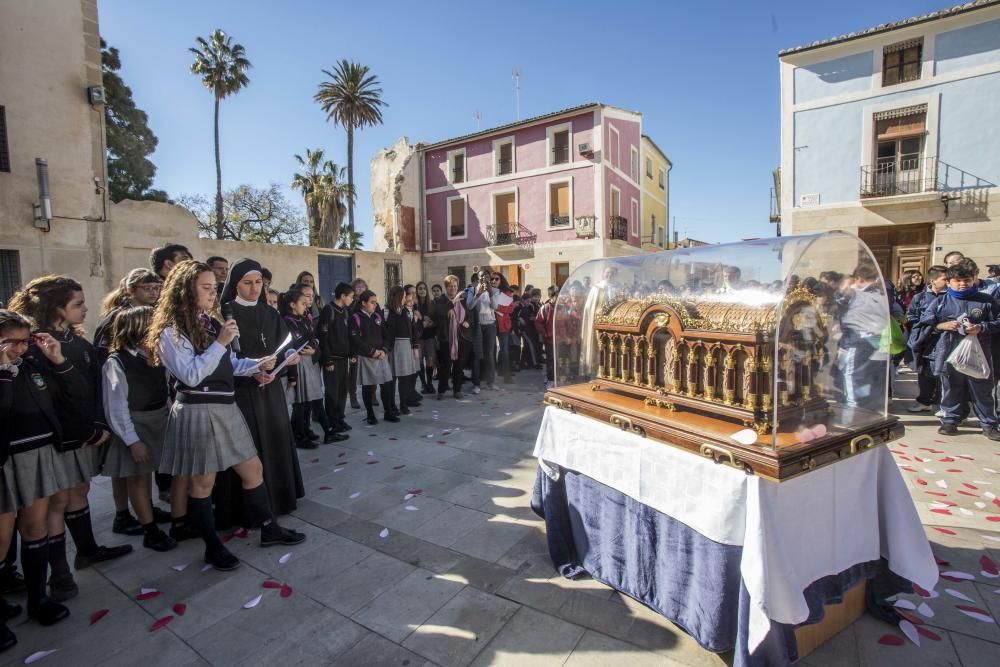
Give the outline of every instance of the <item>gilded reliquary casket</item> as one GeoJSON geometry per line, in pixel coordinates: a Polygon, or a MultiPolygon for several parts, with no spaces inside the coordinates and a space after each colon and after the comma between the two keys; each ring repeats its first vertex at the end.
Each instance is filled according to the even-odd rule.
{"type": "Polygon", "coordinates": [[[883,327],[888,328],[888,303],[878,271],[865,246],[853,235],[833,233],[807,237],[783,237],[746,247],[742,244],[691,249],[675,258],[677,251],[587,263],[571,276],[554,307],[557,387],[545,393],[549,404],[599,419],[642,436],[678,446],[773,479],[783,479],[860,452],[878,443],[898,437],[900,429],[886,409],[888,355],[881,349],[883,327]],[[850,272],[829,266],[851,266],[850,272]]]}

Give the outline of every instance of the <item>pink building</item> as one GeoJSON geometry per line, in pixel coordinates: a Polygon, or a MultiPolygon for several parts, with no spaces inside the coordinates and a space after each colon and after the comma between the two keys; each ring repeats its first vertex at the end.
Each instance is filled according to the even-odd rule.
{"type": "Polygon", "coordinates": [[[642,205],[640,163],[641,114],[597,103],[576,107],[428,145],[418,146],[422,173],[424,277],[435,282],[450,272],[465,280],[475,265],[500,268],[514,284],[542,286],[561,284],[578,265],[592,258],[641,253],[642,205]]]}

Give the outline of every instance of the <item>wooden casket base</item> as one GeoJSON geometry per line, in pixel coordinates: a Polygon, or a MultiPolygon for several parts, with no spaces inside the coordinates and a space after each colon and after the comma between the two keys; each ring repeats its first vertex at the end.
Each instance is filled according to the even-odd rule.
{"type": "Polygon", "coordinates": [[[818,623],[799,627],[795,629],[795,635],[799,660],[804,658],[860,618],[866,610],[865,595],[867,582],[863,580],[845,593],[843,601],[839,603],[826,605],[824,609],[824,618],[818,623]]]}
{"type": "MultiPolygon", "coordinates": [[[[854,455],[871,447],[903,437],[903,428],[897,418],[870,413],[871,419],[837,419],[835,414],[824,413],[829,432],[823,437],[802,443],[796,431],[784,431],[779,424],[777,435],[760,434],[754,444],[744,445],[733,440],[731,435],[746,428],[730,420],[704,413],[646,405],[642,399],[611,390],[599,390],[592,382],[556,388],[545,392],[545,403],[599,420],[646,438],[695,453],[774,481],[782,481],[854,455]],[[850,430],[829,425],[835,422],[864,424],[850,430]]],[[[824,423],[822,419],[813,424],[824,423]]]]}

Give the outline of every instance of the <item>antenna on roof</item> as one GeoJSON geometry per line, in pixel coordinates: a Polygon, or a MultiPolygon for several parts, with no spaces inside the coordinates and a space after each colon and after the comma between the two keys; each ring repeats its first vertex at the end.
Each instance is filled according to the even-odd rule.
{"type": "Polygon", "coordinates": [[[480,122],[482,117],[482,113],[478,110],[473,112],[473,116],[476,122],[477,128],[477,132],[480,128],[480,122]]]}
{"type": "Polygon", "coordinates": [[[519,81],[521,73],[520,69],[515,67],[512,71],[512,77],[515,82],[516,108],[516,120],[520,121],[520,88],[519,81]]]}

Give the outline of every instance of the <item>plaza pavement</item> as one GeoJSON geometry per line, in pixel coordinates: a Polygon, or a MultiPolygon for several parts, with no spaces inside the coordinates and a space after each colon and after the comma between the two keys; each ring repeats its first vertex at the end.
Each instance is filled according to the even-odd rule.
{"type": "MultiPolygon", "coordinates": [[[[113,508],[106,478],[95,480],[91,503],[100,541],[108,544],[131,540],[137,551],[125,558],[77,573],[81,595],[68,603],[73,615],[53,629],[19,619],[11,624],[21,643],[0,656],[0,665],[20,664],[37,651],[55,651],[35,663],[44,666],[133,665],[432,665],[722,665],[728,657],[711,655],[658,614],[592,580],[568,581],[556,575],[548,558],[542,523],[528,507],[536,468],[531,452],[541,414],[542,375],[523,371],[513,384],[462,400],[429,401],[400,423],[364,428],[356,411],[349,418],[354,427],[349,441],[299,453],[308,495],[283,523],[309,534],[308,542],[293,548],[258,548],[255,535],[232,538],[227,544],[245,563],[236,573],[203,572],[200,542],[189,541],[165,555],[142,549],[139,538],[120,538],[110,533],[113,508]],[[135,599],[145,587],[162,593],[143,602],[135,599]],[[153,622],[173,614],[170,624],[151,633],[153,622]],[[267,580],[286,584],[285,590],[262,587],[267,580]],[[92,615],[100,609],[108,613],[92,624],[92,615]]],[[[981,556],[1000,564],[1000,522],[1000,503],[986,495],[1000,490],[1000,449],[972,429],[942,443],[930,414],[906,415],[907,400],[893,404],[908,425],[907,436],[894,447],[910,488],[944,571],[965,573],[974,579],[941,580],[933,599],[906,596],[933,618],[910,611],[924,623],[921,644],[888,645],[885,634],[903,638],[903,633],[867,615],[800,663],[814,666],[895,665],[1000,665],[1000,579],[991,579],[981,556]],[[957,605],[986,612],[969,617],[957,605]]],[[[903,375],[897,387],[900,395],[913,395],[912,376],[903,375]]]]}

